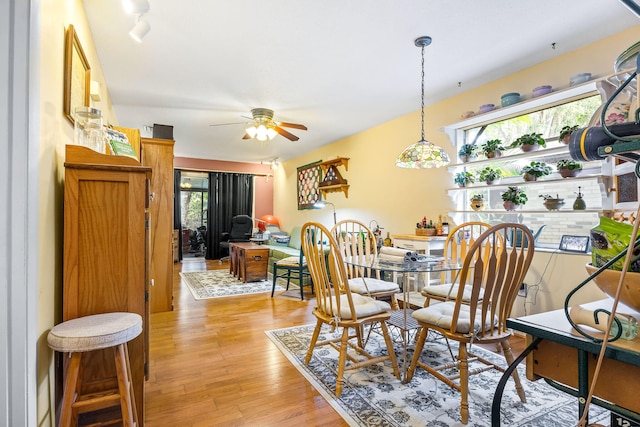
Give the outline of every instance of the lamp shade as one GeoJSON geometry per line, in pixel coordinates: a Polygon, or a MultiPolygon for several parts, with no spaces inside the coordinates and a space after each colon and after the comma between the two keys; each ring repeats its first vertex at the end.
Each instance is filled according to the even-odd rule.
{"type": "Polygon", "coordinates": [[[430,142],[421,139],[420,141],[405,148],[397,158],[395,165],[402,168],[422,169],[443,167],[450,163],[449,155],[440,147],[430,142]]]}

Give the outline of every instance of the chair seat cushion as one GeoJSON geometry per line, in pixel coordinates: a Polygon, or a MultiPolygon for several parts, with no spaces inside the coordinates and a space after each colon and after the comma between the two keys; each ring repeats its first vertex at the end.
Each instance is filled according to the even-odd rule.
{"type": "Polygon", "coordinates": [[[374,278],[363,278],[359,277],[349,279],[349,286],[352,292],[360,294],[374,293],[381,292],[399,292],[399,287],[396,283],[382,280],[374,278]]]}
{"type": "MultiPolygon", "coordinates": [[[[449,301],[418,309],[411,314],[413,318],[424,324],[436,326],[447,330],[451,329],[451,325],[456,302],[449,301]]],[[[470,306],[461,304],[458,322],[455,330],[457,333],[466,334],[470,333],[470,306]]],[[[481,329],[480,323],[482,316],[480,311],[478,311],[475,318],[473,331],[475,332],[481,329]]],[[[491,326],[492,320],[490,317],[485,320],[485,328],[491,326]]],[[[493,324],[497,324],[497,317],[494,317],[493,324]]]]}
{"type": "MultiPolygon", "coordinates": [[[[300,257],[298,256],[290,256],[277,261],[276,264],[279,266],[290,266],[295,267],[299,266],[300,261],[300,257]]],[[[304,257],[302,258],[303,264],[301,265],[305,266],[306,265],[306,261],[304,257]]]]}
{"type": "MultiPolygon", "coordinates": [[[[443,298],[449,298],[454,299],[457,297],[458,289],[458,284],[454,284],[453,288],[451,283],[444,284],[425,287],[421,293],[425,296],[431,296],[443,298]]],[[[472,287],[469,285],[465,285],[462,301],[465,302],[469,302],[471,299],[471,295],[472,287]]],[[[480,291],[479,299],[482,299],[484,291],[482,288],[480,291]]]]}
{"type": "MultiPolygon", "coordinates": [[[[377,300],[373,298],[353,293],[351,293],[353,303],[356,315],[358,318],[362,318],[386,312],[391,309],[390,305],[384,301],[377,300]]],[[[347,295],[340,295],[340,318],[347,320],[351,320],[351,314],[348,302],[347,295]]],[[[335,308],[335,299],[333,305],[335,308]]]]}

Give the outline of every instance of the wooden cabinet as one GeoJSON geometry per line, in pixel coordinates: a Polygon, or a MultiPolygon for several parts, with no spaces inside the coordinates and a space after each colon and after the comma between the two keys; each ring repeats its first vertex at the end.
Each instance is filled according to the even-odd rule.
{"type": "MultiPolygon", "coordinates": [[[[143,318],[143,333],[128,344],[132,378],[140,425],[144,425],[144,379],[148,361],[148,339],[149,329],[147,297],[148,285],[148,260],[146,219],[148,204],[148,185],[151,169],[130,158],[104,155],[81,146],[67,145],[66,149],[64,195],[63,321],[93,314],[117,311],[139,313],[143,318]]],[[[116,380],[113,350],[93,352],[83,359],[82,375],[83,393],[96,392],[116,387],[116,380]]]]}
{"type": "Polygon", "coordinates": [[[141,163],[151,168],[153,172],[150,185],[151,191],[150,210],[150,228],[151,232],[150,249],[150,307],[151,313],[173,310],[173,239],[174,177],[173,163],[174,159],[174,141],[170,140],[151,138],[141,138],[141,163]]]}

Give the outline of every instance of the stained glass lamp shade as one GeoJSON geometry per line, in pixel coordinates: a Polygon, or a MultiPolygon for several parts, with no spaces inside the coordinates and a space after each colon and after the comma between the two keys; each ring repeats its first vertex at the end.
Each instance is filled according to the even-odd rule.
{"type": "Polygon", "coordinates": [[[396,166],[403,168],[412,168],[417,169],[436,168],[445,166],[450,163],[449,155],[440,147],[430,142],[421,139],[420,141],[405,148],[396,160],[396,166]]]}

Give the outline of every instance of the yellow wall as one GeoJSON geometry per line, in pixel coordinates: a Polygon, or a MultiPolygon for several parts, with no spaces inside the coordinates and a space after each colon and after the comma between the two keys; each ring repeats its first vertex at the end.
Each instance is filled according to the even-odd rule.
{"type": "MultiPolygon", "coordinates": [[[[297,210],[296,197],[296,168],[321,159],[326,160],[339,156],[350,158],[349,171],[343,174],[350,184],[349,197],[345,198],[342,193],[331,193],[325,199],[335,204],[338,219],[355,218],[367,223],[374,219],[391,234],[412,234],[416,222],[424,216],[434,219],[454,208],[445,190],[453,186],[452,178],[445,168],[426,170],[407,170],[394,167],[395,158],[405,147],[417,141],[420,135],[420,110],[336,142],[284,163],[276,173],[275,212],[285,230],[308,221],[319,221],[330,226],[332,219],[331,207],[320,210],[297,210]]],[[[640,26],[582,48],[558,56],[553,59],[427,107],[425,111],[426,139],[445,148],[453,160],[456,156],[456,151],[446,135],[440,131],[444,126],[458,122],[462,113],[469,110],[477,111],[479,106],[487,103],[500,104],[500,95],[509,92],[531,94],[532,89],[543,84],[548,84],[558,89],[567,87],[571,76],[583,72],[590,72],[594,76],[603,76],[613,73],[613,64],[618,55],[640,39],[640,26]]],[[[541,253],[536,255],[526,283],[539,284],[539,292],[527,298],[527,313],[561,308],[567,291],[587,277],[583,265],[590,260],[588,256],[555,254],[541,280],[549,255],[541,253]]],[[[589,291],[581,293],[575,301],[581,302],[605,297],[592,285],[589,291]]],[[[519,297],[513,315],[523,314],[524,299],[519,297]]]]}
{"type": "Polygon", "coordinates": [[[37,408],[38,425],[54,426],[54,414],[53,403],[54,395],[53,354],[47,346],[46,336],[50,328],[62,320],[62,278],[64,146],[73,141],[73,126],[63,115],[63,86],[65,30],[69,24],[73,24],[90,66],[92,79],[101,83],[103,90],[101,102],[91,105],[102,110],[104,119],[117,124],[89,27],[81,0],[50,0],[41,2],[40,50],[39,54],[40,70],[40,167],[39,184],[40,188],[39,205],[39,251],[38,349],[37,408]]]}

